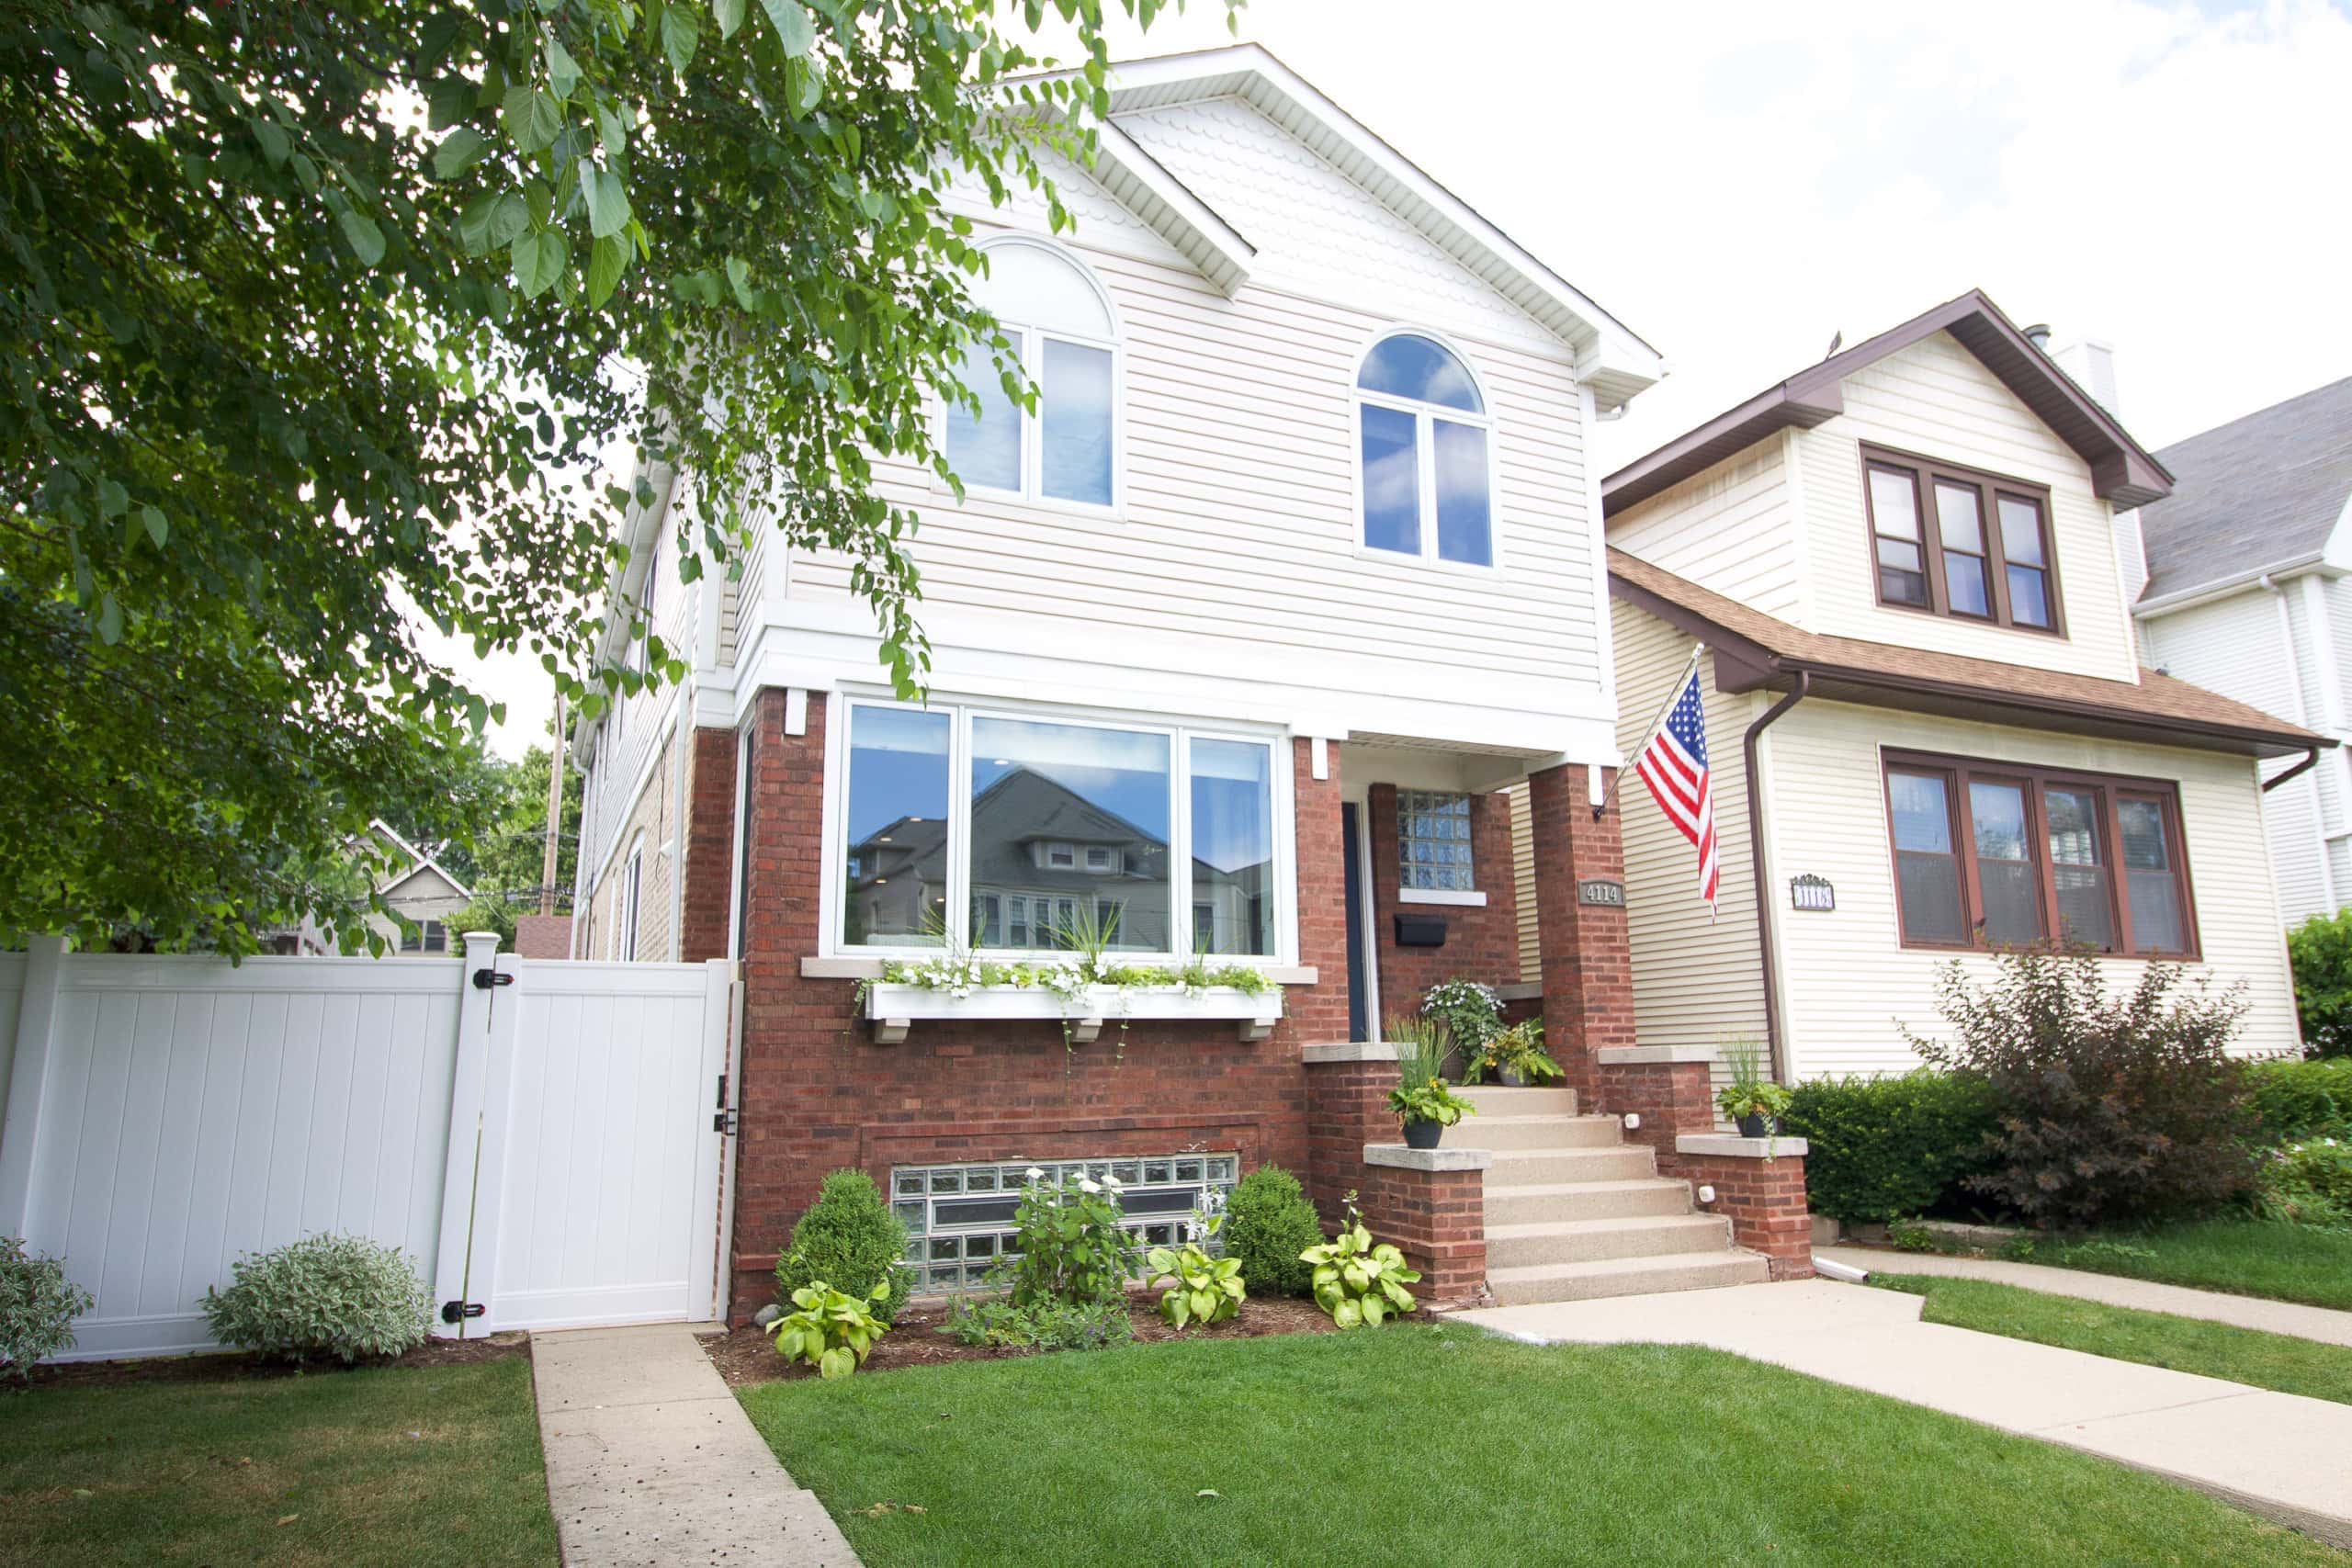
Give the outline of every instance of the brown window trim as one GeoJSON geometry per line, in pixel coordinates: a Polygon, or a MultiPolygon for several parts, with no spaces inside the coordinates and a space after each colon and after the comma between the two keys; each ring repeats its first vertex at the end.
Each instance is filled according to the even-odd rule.
{"type": "Polygon", "coordinates": [[[2178,787],[2175,781],[2011,763],[1993,760],[1888,749],[1881,751],[1882,788],[1900,945],[1907,949],[1951,953],[1996,951],[1983,939],[1984,914],[1972,820],[1965,807],[1970,781],[2027,784],[2027,824],[2045,936],[2040,945],[2053,946],[2060,925],[2045,819],[2045,791],[2051,786],[2096,792],[2099,801],[2098,827],[2117,946],[2097,956],[2141,961],[2201,962],[2201,943],[2178,787]],[[1902,931],[1902,903],[1889,774],[1898,772],[1938,773],[1945,778],[1949,826],[1959,872],[1962,915],[1973,939],[1960,943],[1916,940],[1902,931]],[[2121,835],[2118,799],[2128,795],[2154,800],[2162,809],[2187,946],[2183,951],[2135,950],[2128,893],[2128,870],[2120,862],[2121,835]]]}
{"type": "Polygon", "coordinates": [[[1863,442],[1859,445],[1871,579],[1875,601],[1883,607],[2064,639],[2067,636],[2055,541],[2052,494],[2048,486],[1901,450],[1863,442]],[[1884,597],[1877,551],[1879,534],[1869,479],[1873,466],[1902,470],[1913,479],[1928,602],[1921,606],[1884,597]],[[1984,548],[1990,615],[1982,616],[1951,608],[1945,575],[1943,545],[1935,493],[1938,479],[1977,491],[1980,534],[1984,548]],[[2003,493],[2032,502],[2039,510],[2046,591],[2052,624],[2046,627],[2014,621],[2009,611],[2006,557],[1994,544],[1999,536],[1998,508],[2003,493]]]}

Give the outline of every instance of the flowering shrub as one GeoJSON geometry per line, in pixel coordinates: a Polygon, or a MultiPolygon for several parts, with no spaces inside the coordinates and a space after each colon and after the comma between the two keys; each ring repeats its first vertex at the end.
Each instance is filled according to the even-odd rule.
{"type": "Polygon", "coordinates": [[[1502,999],[1494,987],[1458,976],[1440,983],[1424,993],[1420,1009],[1422,1017],[1443,1024],[1453,1045],[1464,1053],[1465,1059],[1478,1056],[1492,1038],[1502,1032],[1502,999]]]}
{"type": "Polygon", "coordinates": [[[1014,1305],[1025,1307],[1040,1303],[1123,1303],[1125,1282],[1137,1272],[1137,1246],[1122,1225],[1121,1184],[1116,1178],[1071,1177],[1056,1185],[1045,1182],[1043,1170],[1033,1167],[1015,1212],[1016,1235],[1005,1245],[1018,1254],[992,1271],[991,1280],[1008,1288],[1014,1305]]]}
{"type": "Polygon", "coordinates": [[[314,1235],[263,1254],[240,1258],[232,1266],[232,1282],[226,1292],[208,1289],[202,1302],[210,1333],[221,1342],[293,1360],[332,1356],[345,1362],[397,1356],[424,1343],[429,1331],[429,1294],[404,1250],[353,1235],[314,1235]]]}
{"type": "Polygon", "coordinates": [[[33,1364],[75,1344],[71,1321],[94,1304],[92,1294],[69,1281],[60,1260],[27,1252],[22,1239],[0,1234],[0,1369],[25,1379],[33,1364]]]}

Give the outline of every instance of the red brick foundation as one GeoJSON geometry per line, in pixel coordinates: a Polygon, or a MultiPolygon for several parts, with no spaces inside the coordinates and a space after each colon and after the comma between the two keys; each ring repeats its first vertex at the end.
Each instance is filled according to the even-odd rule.
{"type": "Polygon", "coordinates": [[[680,958],[686,963],[728,955],[731,897],[735,882],[733,833],[737,789],[738,735],[733,729],[698,728],[693,731],[684,832],[685,875],[681,904],[680,958]]]}
{"type": "Polygon", "coordinates": [[[1311,1064],[1305,1067],[1310,1163],[1305,1179],[1310,1200],[1329,1224],[1337,1224],[1345,1191],[1364,1188],[1370,1169],[1362,1159],[1366,1144],[1395,1142],[1400,1138],[1399,1124],[1385,1098],[1398,1081],[1399,1072],[1392,1055],[1389,1059],[1333,1061],[1311,1064]]]}
{"type": "Polygon", "coordinates": [[[1670,1174],[1697,1185],[1712,1184],[1716,1201],[1703,1209],[1730,1218],[1735,1244],[1768,1258],[1773,1280],[1811,1278],[1811,1226],[1805,1187],[1804,1157],[1782,1153],[1770,1159],[1741,1156],[1681,1156],[1670,1174]]]}
{"type": "Polygon", "coordinates": [[[1423,1304],[1453,1306],[1479,1303],[1486,1298],[1487,1247],[1484,1232],[1484,1170],[1424,1171],[1368,1165],[1358,1204],[1374,1239],[1396,1244],[1423,1278],[1413,1289],[1423,1304]]]}

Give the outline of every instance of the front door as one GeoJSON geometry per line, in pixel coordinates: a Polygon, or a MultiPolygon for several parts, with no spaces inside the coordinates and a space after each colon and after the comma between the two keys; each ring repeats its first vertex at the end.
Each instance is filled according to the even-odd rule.
{"type": "Polygon", "coordinates": [[[1346,931],[1350,1041],[1374,1040],[1369,1013],[1370,963],[1365,948],[1365,894],[1359,805],[1342,803],[1344,909],[1346,931]]]}

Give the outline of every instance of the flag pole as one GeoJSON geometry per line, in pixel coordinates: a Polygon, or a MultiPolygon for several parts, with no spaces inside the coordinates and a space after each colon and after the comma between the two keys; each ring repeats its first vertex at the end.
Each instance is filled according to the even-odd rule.
{"type": "MultiPolygon", "coordinates": [[[[1664,703],[1638,745],[1629,755],[1637,760],[1670,714],[1690,672],[1704,649],[1704,643],[1694,639],[1690,658],[1674,677],[1664,703]]],[[[1593,821],[1600,821],[1613,799],[1627,769],[1621,765],[1611,779],[1602,802],[1592,807],[1593,821]]]]}

